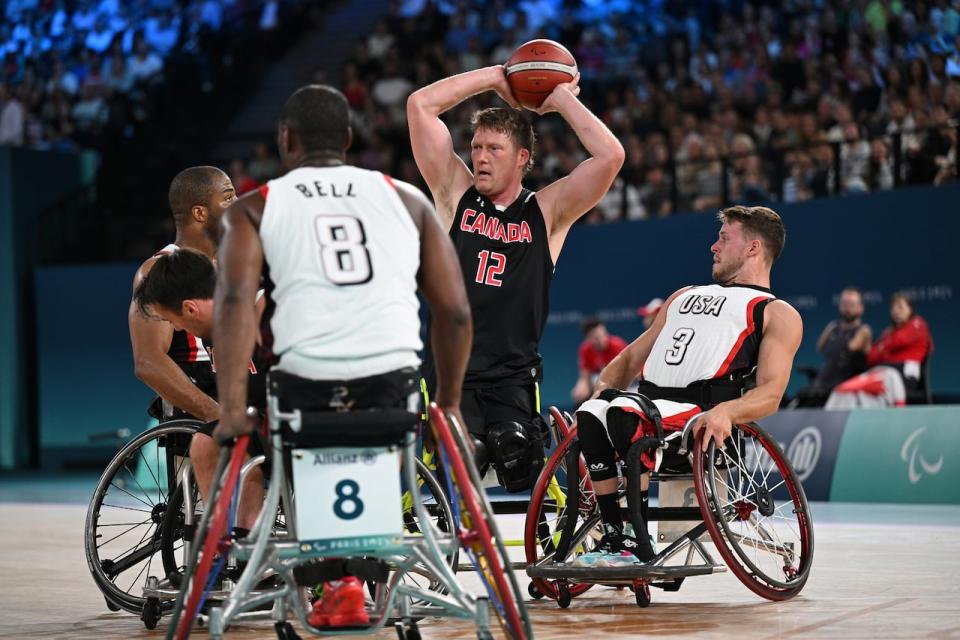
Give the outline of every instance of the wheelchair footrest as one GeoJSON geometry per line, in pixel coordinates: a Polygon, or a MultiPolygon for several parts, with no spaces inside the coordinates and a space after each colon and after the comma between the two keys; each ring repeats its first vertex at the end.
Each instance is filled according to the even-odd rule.
{"type": "Polygon", "coordinates": [[[294,577],[298,586],[313,586],[323,582],[337,580],[346,576],[354,576],[363,581],[386,582],[389,575],[389,567],[385,561],[363,558],[335,558],[327,560],[320,560],[297,566],[293,570],[294,577]]]}
{"type": "Polygon", "coordinates": [[[611,581],[628,581],[636,579],[647,580],[672,580],[699,575],[706,575],[725,571],[726,567],[722,565],[657,566],[653,565],[639,565],[624,567],[583,567],[565,563],[552,563],[541,565],[529,565],[525,571],[530,578],[574,580],[580,582],[592,582],[601,583],[611,581]]]}

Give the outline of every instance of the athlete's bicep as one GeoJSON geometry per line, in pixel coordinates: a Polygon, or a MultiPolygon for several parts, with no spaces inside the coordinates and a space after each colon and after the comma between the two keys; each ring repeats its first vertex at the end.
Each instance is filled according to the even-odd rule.
{"type": "Polygon", "coordinates": [[[455,210],[456,200],[472,185],[473,177],[463,160],[456,154],[452,138],[447,127],[439,118],[420,107],[416,100],[409,100],[407,107],[408,120],[412,150],[418,169],[429,187],[440,214],[445,220],[445,226],[450,227],[455,210]]]}
{"type": "Polygon", "coordinates": [[[802,339],[802,321],[798,312],[783,301],[776,301],[769,304],[765,310],[763,337],[759,349],[757,371],[757,387],[768,385],[782,395],[788,384],[794,358],[802,339]]]}
{"type": "Polygon", "coordinates": [[[145,317],[136,303],[132,301],[128,311],[128,324],[135,366],[139,368],[148,360],[159,357],[166,357],[171,344],[174,330],[171,324],[163,320],[145,317]]]}

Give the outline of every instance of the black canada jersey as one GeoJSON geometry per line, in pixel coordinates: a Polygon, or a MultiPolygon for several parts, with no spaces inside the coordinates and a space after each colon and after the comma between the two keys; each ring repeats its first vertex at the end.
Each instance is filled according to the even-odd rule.
{"type": "Polygon", "coordinates": [[[465,388],[530,383],[541,378],[541,359],[538,349],[548,313],[550,284],[554,267],[550,254],[546,225],[534,192],[523,188],[518,198],[504,210],[499,210],[472,186],[460,199],[450,231],[450,236],[460,259],[473,319],[473,344],[464,384],[465,388]]]}

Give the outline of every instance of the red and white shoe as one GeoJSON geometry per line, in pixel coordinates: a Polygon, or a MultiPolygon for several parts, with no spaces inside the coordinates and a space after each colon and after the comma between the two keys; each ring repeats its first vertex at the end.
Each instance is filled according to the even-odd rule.
{"type": "Polygon", "coordinates": [[[363,584],[357,577],[349,576],[337,581],[325,582],[322,597],[314,603],[308,622],[313,626],[319,627],[368,626],[370,622],[368,613],[365,606],[365,596],[363,584]]]}

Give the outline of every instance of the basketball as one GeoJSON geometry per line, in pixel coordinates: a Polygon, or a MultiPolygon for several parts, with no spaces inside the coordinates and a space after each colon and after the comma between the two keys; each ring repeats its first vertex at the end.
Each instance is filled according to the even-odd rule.
{"type": "Polygon", "coordinates": [[[544,39],[537,39],[528,42],[517,48],[505,65],[505,72],[514,97],[524,106],[530,108],[538,108],[558,84],[571,81],[577,75],[577,66],[573,55],[563,46],[555,41],[544,39]]]}

